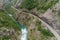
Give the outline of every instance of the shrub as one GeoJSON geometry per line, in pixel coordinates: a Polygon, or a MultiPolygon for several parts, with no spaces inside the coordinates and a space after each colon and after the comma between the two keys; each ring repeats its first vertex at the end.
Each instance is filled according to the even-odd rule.
{"type": "Polygon", "coordinates": [[[23,0],[23,1],[20,6],[21,8],[25,8],[29,10],[30,10],[36,7],[38,4],[36,0],[35,1],[33,0],[23,0]]]}
{"type": "Polygon", "coordinates": [[[41,21],[36,21],[36,25],[38,29],[38,31],[40,31],[44,36],[48,36],[52,37],[53,35],[49,30],[43,29],[45,28],[41,25],[41,21]]]}

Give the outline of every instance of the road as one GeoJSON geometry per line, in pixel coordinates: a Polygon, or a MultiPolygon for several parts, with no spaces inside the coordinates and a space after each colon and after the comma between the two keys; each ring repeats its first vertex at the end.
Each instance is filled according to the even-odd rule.
{"type": "MultiPolygon", "coordinates": [[[[47,22],[41,18],[40,16],[30,11],[27,10],[22,10],[23,12],[26,12],[31,14],[37,17],[37,18],[39,18],[39,20],[46,25],[46,27],[52,32],[57,39],[57,40],[60,40],[60,37],[59,34],[52,28],[52,26],[47,22]]],[[[21,40],[22,40],[23,37],[25,35],[26,36],[27,34],[26,33],[24,34],[24,31],[23,30],[21,30],[22,31],[22,34],[24,34],[24,35],[22,35],[21,40]]],[[[20,11],[20,10],[16,9],[17,8],[11,7],[14,8],[15,10],[20,11]]],[[[16,4],[19,3],[17,2],[16,4]]],[[[23,40],[25,40],[24,38],[23,40]]],[[[27,38],[25,37],[25,38],[27,38]]]]}
{"type": "MultiPolygon", "coordinates": [[[[45,22],[48,20],[43,20],[40,16],[30,11],[26,10],[21,10],[24,12],[29,13],[37,17],[37,19],[38,17],[40,21],[46,25],[46,26],[53,34],[57,39],[58,40],[60,40],[60,36],[52,27],[48,22],[45,22]]],[[[12,8],[16,9],[18,12],[19,10],[15,8],[12,6],[12,8]]]]}

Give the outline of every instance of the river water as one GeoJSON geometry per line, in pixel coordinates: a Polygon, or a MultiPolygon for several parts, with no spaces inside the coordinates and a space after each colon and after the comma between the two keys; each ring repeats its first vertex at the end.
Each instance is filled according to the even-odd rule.
{"type": "Polygon", "coordinates": [[[21,34],[21,40],[27,40],[27,31],[26,27],[22,25],[17,21],[15,20],[11,14],[7,14],[19,25],[19,29],[20,28],[22,33],[21,34]]]}
{"type": "MultiPolygon", "coordinates": [[[[20,40],[27,40],[27,30],[25,26],[21,24],[19,22],[14,19],[14,17],[12,16],[12,14],[8,13],[9,16],[16,22],[16,24],[18,24],[21,30],[22,33],[21,33],[21,37],[20,40]]],[[[9,9],[12,5],[13,4],[14,0],[4,0],[5,8],[9,9]]],[[[18,0],[17,0],[18,1],[18,0]]],[[[20,0],[19,0],[20,1],[20,0]]]]}

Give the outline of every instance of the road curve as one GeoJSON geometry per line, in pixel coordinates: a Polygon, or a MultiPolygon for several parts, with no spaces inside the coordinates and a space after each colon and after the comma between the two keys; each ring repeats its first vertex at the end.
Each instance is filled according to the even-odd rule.
{"type": "MultiPolygon", "coordinates": [[[[52,27],[52,26],[42,19],[41,18],[40,16],[30,11],[26,10],[21,10],[24,12],[29,13],[37,17],[38,19],[39,17],[39,20],[47,26],[47,27],[53,34],[57,39],[58,40],[60,40],[60,36],[52,27]]],[[[18,11],[21,11],[17,9],[12,6],[12,8],[13,8],[18,11]]]]}

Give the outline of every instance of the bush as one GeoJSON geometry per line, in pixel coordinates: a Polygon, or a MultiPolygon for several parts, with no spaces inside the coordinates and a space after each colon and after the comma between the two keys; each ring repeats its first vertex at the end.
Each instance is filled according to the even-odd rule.
{"type": "Polygon", "coordinates": [[[49,0],[45,2],[41,1],[40,2],[38,8],[37,6],[37,10],[41,10],[39,11],[43,10],[44,13],[47,9],[54,7],[53,6],[58,2],[60,1],[58,0],[54,0],[49,2],[49,0]]]}
{"type": "Polygon", "coordinates": [[[23,0],[23,1],[20,6],[21,8],[25,8],[29,10],[33,9],[33,8],[37,7],[38,4],[36,0],[23,0]]]}
{"type": "Polygon", "coordinates": [[[41,25],[41,21],[36,21],[36,25],[38,29],[38,31],[40,31],[44,36],[48,36],[52,37],[53,35],[49,30],[43,29],[45,28],[41,25]]]}
{"type": "Polygon", "coordinates": [[[60,10],[58,13],[58,16],[60,16],[60,10]]]}

